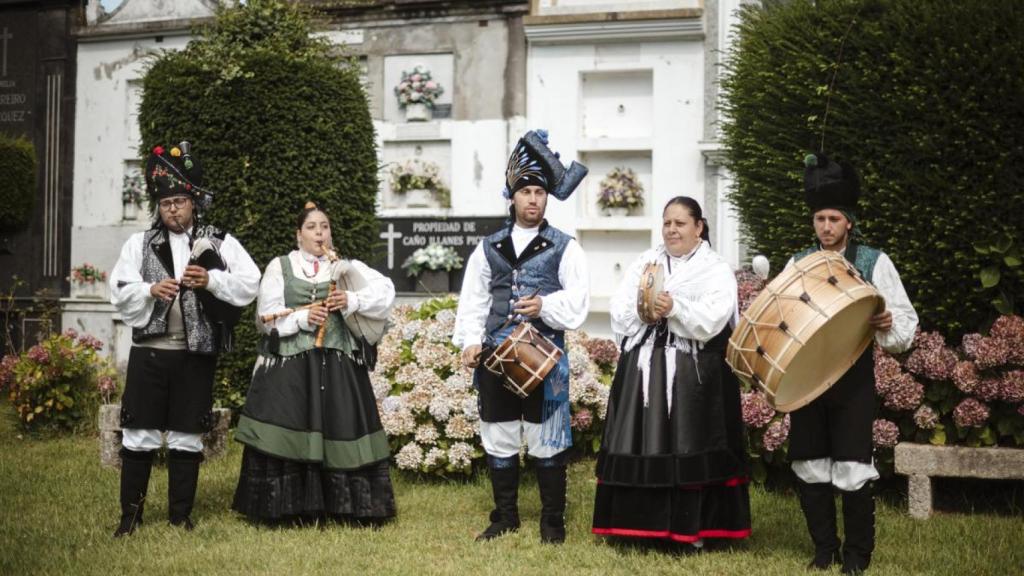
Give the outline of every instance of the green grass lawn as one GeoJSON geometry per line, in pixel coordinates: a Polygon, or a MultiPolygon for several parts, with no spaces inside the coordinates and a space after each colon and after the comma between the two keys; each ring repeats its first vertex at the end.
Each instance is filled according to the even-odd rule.
{"type": "MultiPolygon", "coordinates": [[[[539,505],[535,480],[527,474],[520,496],[523,530],[490,543],[476,543],[473,536],[484,527],[491,502],[486,477],[467,483],[416,482],[397,474],[394,478],[399,515],[396,521],[377,531],[333,524],[323,528],[266,529],[249,525],[229,509],[240,463],[241,447],[233,443],[227,457],[203,465],[196,509],[197,530],[190,533],[166,525],[166,469],[159,465],[154,470],[145,524],[134,536],[119,541],[111,538],[118,513],[118,471],[99,467],[97,439],[83,436],[40,440],[19,435],[7,405],[0,404],[0,565],[0,574],[385,574],[533,574],[549,576],[600,574],[788,575],[802,573],[812,551],[795,496],[752,487],[753,537],[747,542],[698,554],[682,553],[682,546],[616,546],[589,533],[594,488],[593,461],[580,461],[570,468],[568,542],[561,547],[540,545],[537,524],[539,505]]],[[[1019,515],[942,513],[925,522],[910,520],[902,505],[879,504],[878,545],[870,574],[1024,574],[1024,523],[1019,515]]]]}

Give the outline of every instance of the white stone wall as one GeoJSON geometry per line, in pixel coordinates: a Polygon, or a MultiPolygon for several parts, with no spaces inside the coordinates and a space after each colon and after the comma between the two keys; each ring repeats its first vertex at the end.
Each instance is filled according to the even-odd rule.
{"type": "Polygon", "coordinates": [[[608,301],[630,263],[644,250],[660,242],[660,209],[671,197],[682,194],[704,202],[705,163],[699,146],[703,132],[704,59],[702,41],[682,39],[609,43],[605,42],[530,45],[528,56],[527,114],[529,126],[549,129],[552,147],[561,152],[563,161],[578,159],[589,165],[592,173],[568,202],[550,201],[548,211],[550,222],[578,238],[587,253],[591,279],[592,310],[584,329],[591,334],[610,336],[608,301]],[[637,170],[645,189],[645,207],[641,212],[620,218],[602,216],[595,202],[599,183],[611,168],[620,164],[637,170]]]}
{"type": "MultiPolygon", "coordinates": [[[[137,122],[137,109],[146,56],[160,50],[179,50],[187,44],[188,36],[165,36],[161,43],[152,37],[137,39],[115,39],[80,43],[78,47],[74,174],[71,260],[73,266],[88,262],[109,273],[115,264],[122,245],[132,233],[149,227],[149,215],[141,211],[135,220],[123,220],[122,189],[125,172],[138,164],[139,132],[137,122]]],[[[63,301],[63,326],[92,334],[105,343],[102,353],[112,355],[119,366],[125,366],[131,343],[130,330],[120,322],[113,306],[104,300],[81,298],[73,291],[71,298],[63,301]]]]}

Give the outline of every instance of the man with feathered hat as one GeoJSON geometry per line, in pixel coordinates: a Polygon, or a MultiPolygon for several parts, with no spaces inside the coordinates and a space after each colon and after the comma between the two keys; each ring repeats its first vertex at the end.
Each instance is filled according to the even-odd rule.
{"type": "Polygon", "coordinates": [[[571,446],[568,355],[564,353],[558,364],[525,399],[506,389],[501,378],[483,367],[484,362],[521,322],[528,322],[565,352],[564,331],[580,328],[586,318],[589,305],[589,284],[585,256],[579,243],[548,223],[544,217],[549,196],[565,201],[586,175],[586,168],[574,161],[567,170],[548,147],[546,131],[529,131],[517,143],[507,165],[504,194],[510,202],[508,226],[482,240],[467,262],[457,315],[453,343],[463,349],[463,364],[474,369],[474,382],[480,397],[480,432],[488,460],[495,507],[490,516],[490,524],[476,539],[486,541],[520,528],[517,500],[520,448],[525,440],[536,470],[542,505],[540,525],[541,542],[560,543],[565,540],[566,468],[563,452],[571,446]]]}
{"type": "MultiPolygon", "coordinates": [[[[809,568],[827,570],[832,564],[841,564],[842,572],[850,575],[867,570],[874,547],[874,502],[871,483],[879,477],[872,458],[875,411],[875,387],[873,349],[870,345],[851,368],[827,391],[808,405],[791,413],[788,455],[796,475],[800,502],[815,549],[809,568]],[[837,534],[834,488],[842,494],[845,543],[841,544],[837,534]]],[[[907,350],[913,341],[918,318],[892,261],[883,251],[861,244],[856,216],[857,204],[860,193],[859,178],[851,165],[833,160],[821,153],[807,155],[805,159],[804,192],[818,244],[795,255],[789,264],[819,250],[840,252],[884,298],[886,309],[870,318],[869,322],[876,331],[875,342],[888,352],[897,353],[907,350]]]]}
{"type": "Polygon", "coordinates": [[[132,341],[121,411],[122,438],[120,495],[121,515],[114,537],[130,534],[141,524],[154,452],[163,445],[162,433],[166,431],[169,523],[190,530],[194,527],[190,516],[196,492],[203,446],[201,435],[213,425],[212,391],[217,354],[230,346],[231,333],[241,308],[253,301],[257,293],[261,273],[241,244],[234,237],[198,220],[202,209],[209,204],[212,194],[203,187],[203,168],[186,141],[170,148],[154,147],[147,161],[144,176],[155,217],[151,229],[133,234],[125,243],[110,277],[111,300],[127,325],[132,327],[132,341]]]}

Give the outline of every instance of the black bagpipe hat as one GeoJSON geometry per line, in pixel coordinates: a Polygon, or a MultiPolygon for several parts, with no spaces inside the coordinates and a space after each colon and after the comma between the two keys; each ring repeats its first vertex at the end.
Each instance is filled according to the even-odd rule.
{"type": "Polygon", "coordinates": [[[589,171],[585,166],[573,161],[567,170],[563,165],[557,154],[548,147],[548,135],[546,129],[527,132],[518,142],[508,161],[504,194],[506,198],[510,198],[518,190],[526,186],[534,185],[543,187],[548,193],[563,201],[570,196],[589,171]]]}
{"type": "Polygon", "coordinates": [[[189,142],[183,141],[169,149],[159,145],[154,147],[147,161],[145,172],[146,185],[149,196],[155,202],[165,198],[185,195],[191,197],[196,205],[201,208],[207,207],[212,200],[212,192],[203,188],[203,165],[191,155],[191,146],[189,142]]]}
{"type": "Polygon", "coordinates": [[[805,201],[813,212],[830,208],[852,213],[856,211],[860,190],[859,177],[851,165],[845,162],[835,162],[822,153],[810,153],[805,156],[804,189],[805,201]]]}

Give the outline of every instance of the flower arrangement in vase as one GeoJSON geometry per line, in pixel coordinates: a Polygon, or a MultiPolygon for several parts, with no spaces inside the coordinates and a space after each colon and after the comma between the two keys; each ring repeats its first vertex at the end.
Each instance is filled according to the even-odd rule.
{"type": "Polygon", "coordinates": [[[607,214],[615,216],[626,216],[632,209],[643,207],[643,187],[634,171],[629,168],[616,167],[605,176],[600,183],[600,191],[597,201],[600,208],[607,214]]]}
{"type": "Polygon", "coordinates": [[[406,207],[428,207],[430,197],[435,198],[442,207],[450,207],[450,191],[442,182],[439,172],[439,167],[436,163],[414,158],[392,166],[390,170],[390,185],[392,193],[403,198],[406,207]]]}
{"type": "Polygon", "coordinates": [[[70,282],[75,296],[87,298],[96,298],[103,299],[103,294],[104,284],[107,279],[107,273],[88,263],[84,263],[71,269],[70,274],[66,279],[70,282]]]}
{"type": "Polygon", "coordinates": [[[435,101],[444,91],[441,85],[432,79],[431,72],[425,66],[419,65],[410,71],[403,71],[399,84],[395,86],[394,91],[400,106],[405,109],[407,121],[426,121],[431,119],[435,101]]]}

